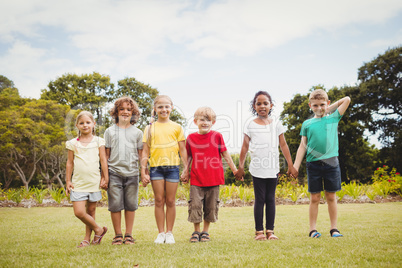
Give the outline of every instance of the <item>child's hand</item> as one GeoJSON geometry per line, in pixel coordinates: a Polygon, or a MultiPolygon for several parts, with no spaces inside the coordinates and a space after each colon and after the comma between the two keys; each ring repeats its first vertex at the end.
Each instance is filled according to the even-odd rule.
{"type": "Polygon", "coordinates": [[[66,184],[66,194],[68,197],[72,189],[74,189],[74,187],[72,183],[70,182],[72,181],[67,181],[66,184]]]}
{"type": "Polygon", "coordinates": [[[145,187],[151,182],[150,177],[148,170],[147,168],[145,172],[141,172],[141,176],[142,186],[145,187]]]}
{"type": "Polygon", "coordinates": [[[181,176],[181,181],[185,184],[187,184],[189,180],[189,176],[190,176],[188,172],[183,172],[181,176]]]}
{"type": "Polygon", "coordinates": [[[296,168],[292,166],[293,167],[289,167],[287,174],[296,179],[298,176],[298,170],[296,168]]]}
{"type": "Polygon", "coordinates": [[[239,168],[235,173],[234,171],[235,178],[240,181],[244,181],[244,174],[245,176],[244,170],[243,168],[239,168]]]}
{"type": "Polygon", "coordinates": [[[102,177],[100,184],[100,188],[106,190],[108,189],[108,180],[107,180],[103,178],[102,177]]]}

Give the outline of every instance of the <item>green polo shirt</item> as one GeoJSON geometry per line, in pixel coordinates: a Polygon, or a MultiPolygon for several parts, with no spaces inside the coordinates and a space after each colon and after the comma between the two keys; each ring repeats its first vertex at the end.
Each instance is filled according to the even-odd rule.
{"type": "Polygon", "coordinates": [[[338,156],[338,150],[339,146],[338,137],[338,123],[342,117],[337,109],[334,113],[328,115],[321,118],[312,118],[307,120],[303,122],[300,134],[302,136],[307,136],[307,162],[310,162],[327,159],[333,157],[338,156]]]}

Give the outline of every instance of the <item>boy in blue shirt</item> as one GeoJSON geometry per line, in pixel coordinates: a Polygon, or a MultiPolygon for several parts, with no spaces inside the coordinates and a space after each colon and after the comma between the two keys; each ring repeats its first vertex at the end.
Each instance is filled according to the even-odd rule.
{"type": "Polygon", "coordinates": [[[300,134],[302,137],[300,145],[298,149],[294,166],[298,170],[307,151],[307,162],[308,190],[311,194],[310,199],[309,213],[310,231],[309,236],[313,238],[318,238],[322,235],[316,229],[316,225],[320,200],[321,196],[321,191],[325,190],[325,195],[327,202],[331,225],[330,233],[332,237],[340,237],[342,236],[337,228],[337,207],[336,192],[341,190],[341,176],[338,158],[338,122],[339,122],[350,103],[350,97],[345,97],[331,105],[326,92],[320,88],[312,92],[309,97],[309,106],[316,116],[303,122],[302,128],[300,134]]]}

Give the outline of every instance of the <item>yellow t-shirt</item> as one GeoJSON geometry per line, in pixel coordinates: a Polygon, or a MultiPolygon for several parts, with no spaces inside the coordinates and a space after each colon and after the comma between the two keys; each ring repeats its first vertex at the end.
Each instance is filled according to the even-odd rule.
{"type": "MultiPolygon", "coordinates": [[[[154,122],[151,127],[151,134],[150,157],[149,161],[151,167],[162,166],[175,166],[180,165],[179,148],[178,142],[185,140],[183,128],[178,124],[172,121],[167,122],[169,123],[164,123],[154,122]]],[[[146,128],[144,132],[143,139],[143,143],[147,143],[148,137],[148,128],[146,128]]]]}
{"type": "Polygon", "coordinates": [[[74,191],[79,192],[97,192],[101,190],[99,188],[101,175],[100,174],[100,166],[99,147],[105,146],[105,140],[97,136],[94,136],[91,142],[85,146],[78,141],[77,142],[77,138],[72,139],[66,142],[66,148],[74,152],[74,167],[72,179],[72,182],[74,186],[74,191]]]}

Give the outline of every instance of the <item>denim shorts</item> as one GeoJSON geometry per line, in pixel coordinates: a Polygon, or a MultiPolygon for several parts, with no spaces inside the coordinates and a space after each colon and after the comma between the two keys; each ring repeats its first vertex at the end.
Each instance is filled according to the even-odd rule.
{"type": "Polygon", "coordinates": [[[102,199],[102,195],[100,191],[98,192],[81,192],[71,191],[70,194],[70,200],[74,202],[77,201],[81,201],[96,202],[101,200],[102,199]]]}
{"type": "Polygon", "coordinates": [[[308,183],[308,191],[311,193],[319,193],[324,190],[328,192],[336,192],[341,190],[341,175],[338,158],[337,157],[333,157],[328,159],[310,162],[305,163],[307,167],[308,183]]]}
{"type": "Polygon", "coordinates": [[[179,170],[179,166],[158,166],[156,167],[151,167],[150,170],[150,176],[151,180],[164,180],[170,182],[176,183],[180,181],[179,170]]]}
{"type": "Polygon", "coordinates": [[[108,210],[112,212],[118,212],[124,210],[130,211],[134,211],[138,209],[138,194],[139,180],[139,176],[133,176],[125,177],[121,175],[109,170],[109,186],[107,191],[108,195],[108,210]]]}
{"type": "Polygon", "coordinates": [[[219,186],[206,187],[202,187],[191,185],[190,188],[190,198],[188,202],[188,211],[189,215],[188,217],[188,221],[194,223],[199,223],[203,220],[210,222],[215,222],[218,220],[219,202],[219,186]]]}

